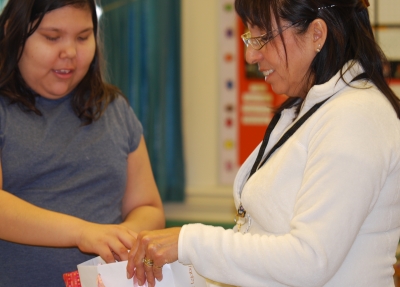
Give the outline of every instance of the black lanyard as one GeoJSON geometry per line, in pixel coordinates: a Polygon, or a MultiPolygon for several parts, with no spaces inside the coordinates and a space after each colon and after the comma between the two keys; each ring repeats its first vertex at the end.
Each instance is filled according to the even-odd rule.
{"type": "Polygon", "coordinates": [[[330,97],[316,104],[296,122],[293,125],[280,139],[272,148],[266,156],[262,162],[261,162],[271,134],[273,130],[278,122],[281,116],[281,112],[275,114],[268,126],[256,159],[250,172],[248,179],[265,163],[272,154],[275,151],[285,143],[297,130],[304,122],[324,104],[330,97]]]}

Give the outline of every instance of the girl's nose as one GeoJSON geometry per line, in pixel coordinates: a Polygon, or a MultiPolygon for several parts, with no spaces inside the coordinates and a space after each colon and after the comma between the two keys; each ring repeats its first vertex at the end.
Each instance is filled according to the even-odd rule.
{"type": "Polygon", "coordinates": [[[74,42],[68,42],[63,46],[61,51],[60,54],[60,58],[74,58],[76,55],[76,46],[74,42]]]}

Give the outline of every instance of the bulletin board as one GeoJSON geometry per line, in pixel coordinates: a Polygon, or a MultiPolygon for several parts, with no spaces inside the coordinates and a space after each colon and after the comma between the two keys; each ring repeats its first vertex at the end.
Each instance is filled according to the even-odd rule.
{"type": "Polygon", "coordinates": [[[237,97],[239,89],[238,72],[238,41],[237,16],[234,7],[234,0],[218,0],[219,11],[219,28],[218,32],[219,46],[218,53],[219,75],[219,137],[218,141],[219,163],[219,182],[222,184],[232,184],[239,166],[238,159],[238,121],[237,110],[238,108],[237,97]]]}
{"type": "Polygon", "coordinates": [[[245,29],[234,9],[234,0],[220,0],[219,17],[220,21],[219,30],[219,71],[220,87],[219,154],[219,167],[220,173],[219,178],[221,184],[232,184],[239,167],[262,140],[266,129],[273,115],[273,109],[285,100],[286,96],[279,96],[275,94],[264,80],[264,76],[259,72],[256,65],[250,65],[245,62],[245,48],[240,36],[245,29]]]}
{"type": "Polygon", "coordinates": [[[371,5],[369,8],[370,19],[373,26],[375,37],[376,40],[386,56],[389,62],[385,70],[385,76],[386,76],[390,86],[397,96],[400,98],[400,0],[370,0],[371,5]]]}
{"type": "MultiPolygon", "coordinates": [[[[219,184],[232,184],[240,166],[254,149],[262,140],[266,129],[273,115],[273,109],[281,104],[287,97],[275,94],[264,80],[264,76],[259,72],[256,65],[248,65],[245,61],[245,48],[240,36],[245,29],[234,9],[234,0],[219,0],[219,29],[218,33],[219,45],[218,60],[219,68],[219,143],[219,184]]],[[[390,62],[386,68],[386,76],[393,91],[400,97],[400,0],[370,0],[369,12],[376,39],[390,62]]]]}

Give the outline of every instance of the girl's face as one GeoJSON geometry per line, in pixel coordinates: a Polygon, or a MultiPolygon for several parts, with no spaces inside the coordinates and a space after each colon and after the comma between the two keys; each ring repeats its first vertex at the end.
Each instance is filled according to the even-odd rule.
{"type": "MultiPolygon", "coordinates": [[[[290,27],[290,23],[283,23],[282,27],[283,31],[283,35],[286,47],[286,55],[282,39],[275,30],[274,38],[259,50],[256,50],[250,46],[246,49],[246,61],[251,64],[257,63],[260,71],[264,74],[266,82],[271,85],[272,90],[277,94],[284,94],[290,97],[305,97],[309,89],[308,78],[307,78],[310,65],[316,54],[315,44],[312,38],[312,33],[308,31],[300,36],[296,35],[295,31],[295,27],[290,27]]],[[[248,27],[251,37],[256,37],[267,33],[258,27],[249,25],[248,27]]]]}
{"type": "Polygon", "coordinates": [[[71,6],[64,6],[64,7],[50,11],[44,17],[36,31],[27,39],[21,58],[18,64],[21,75],[29,87],[42,96],[49,99],[58,99],[63,97],[72,91],[80,82],[86,74],[95,55],[96,43],[93,28],[92,16],[89,7],[84,8],[71,6]]]}

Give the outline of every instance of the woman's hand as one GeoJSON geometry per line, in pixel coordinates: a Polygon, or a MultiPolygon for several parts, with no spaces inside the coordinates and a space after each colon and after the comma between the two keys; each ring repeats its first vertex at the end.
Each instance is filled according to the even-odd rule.
{"type": "Polygon", "coordinates": [[[82,252],[93,253],[97,254],[108,263],[116,262],[115,260],[119,261],[128,260],[128,252],[132,247],[136,239],[137,235],[136,233],[123,226],[117,225],[105,225],[86,222],[81,226],[81,229],[76,244],[82,252]]]}
{"type": "Polygon", "coordinates": [[[152,231],[146,231],[140,232],[129,254],[127,269],[127,275],[129,279],[135,274],[136,278],[138,279],[139,285],[143,285],[147,281],[149,287],[155,287],[155,279],[162,281],[162,265],[173,262],[178,259],[178,240],[181,227],[177,227],[175,228],[171,228],[152,231]],[[144,265],[144,258],[148,262],[144,265]]]}

